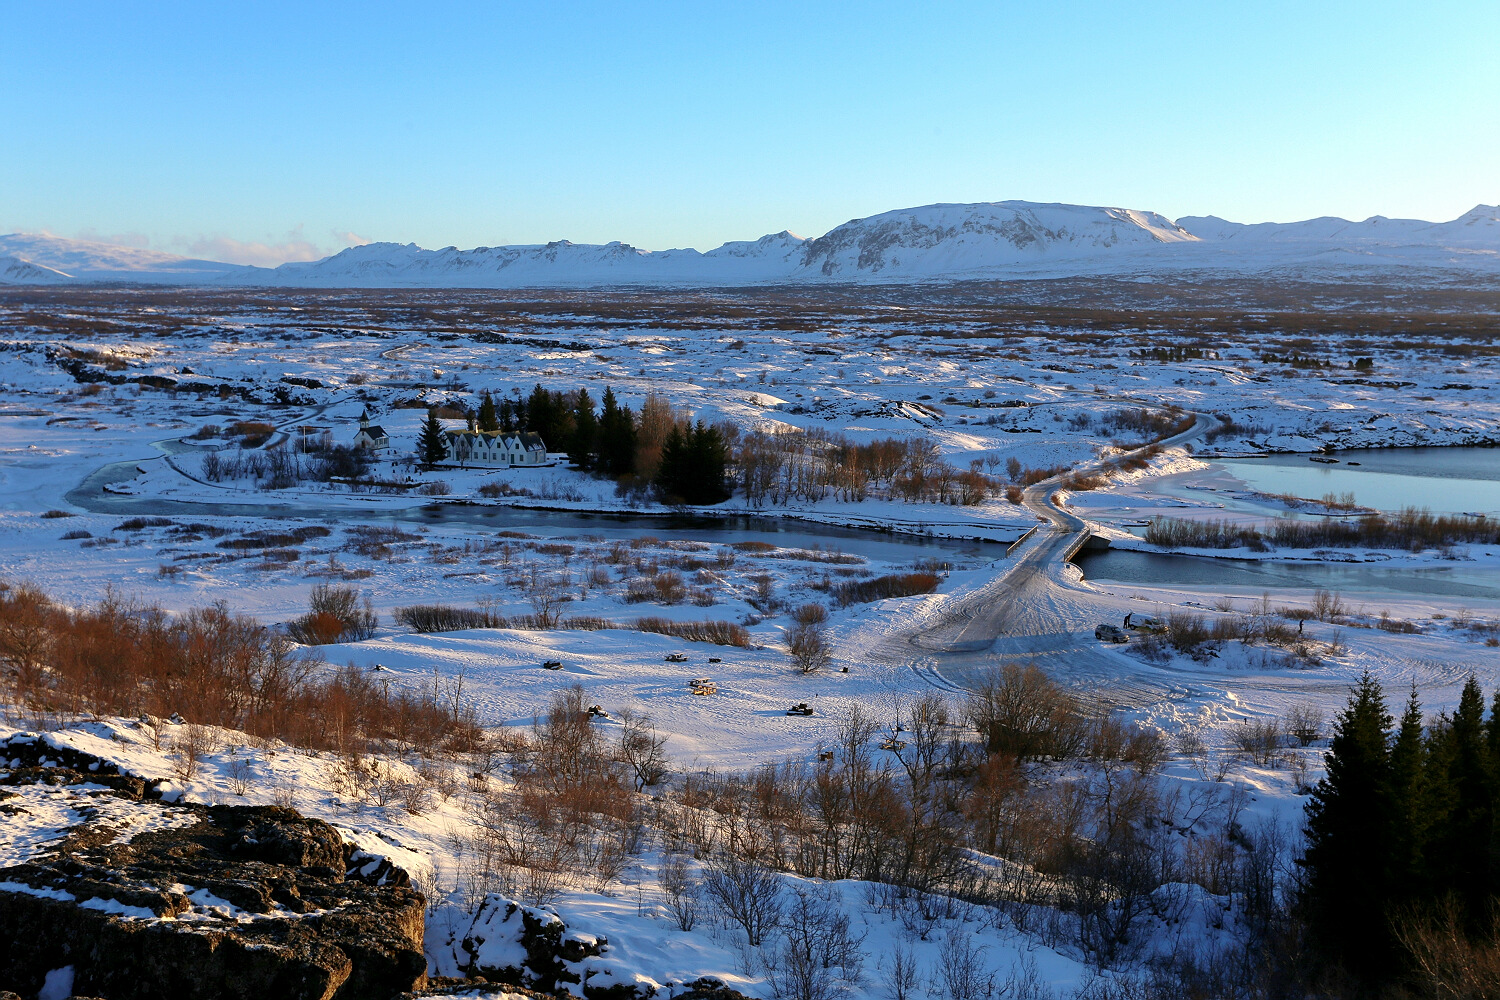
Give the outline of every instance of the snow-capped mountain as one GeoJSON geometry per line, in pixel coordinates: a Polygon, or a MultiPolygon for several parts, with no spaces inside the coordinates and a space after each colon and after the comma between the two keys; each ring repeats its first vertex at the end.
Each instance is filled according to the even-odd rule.
{"type": "Polygon", "coordinates": [[[61,238],[47,234],[12,234],[0,237],[0,253],[80,281],[120,281],[162,284],[193,284],[220,279],[244,270],[240,265],[188,258],[164,252],[92,241],[61,238]]]}
{"type": "Polygon", "coordinates": [[[60,271],[24,260],[14,256],[5,255],[0,257],[0,284],[48,284],[67,283],[74,280],[71,276],[60,271]]]}
{"type": "Polygon", "coordinates": [[[1242,274],[1275,272],[1326,276],[1399,270],[1403,277],[1434,271],[1500,275],[1500,207],[1479,206],[1450,223],[1372,218],[1359,222],[1327,217],[1292,223],[1239,224],[1211,216],[1170,220],[1156,213],[1118,208],[1008,201],[987,203],[930,205],[852,220],[813,240],[785,231],[752,241],[731,242],[705,253],[694,249],[644,250],[619,241],[597,246],[563,241],[534,245],[428,250],[413,244],[377,243],[349,248],[322,260],[262,268],[183,258],[158,252],[43,236],[0,236],[0,281],[15,283],[84,281],[334,287],[734,286],[752,284],[826,282],[912,282],[1068,275],[1206,271],[1242,274]]]}
{"type": "Polygon", "coordinates": [[[958,275],[1061,257],[1087,257],[1162,244],[1197,241],[1196,236],[1154,212],[1008,201],[977,204],[943,204],[895,211],[845,224],[806,244],[799,271],[831,278],[883,277],[888,274],[909,278],[958,275]]]}

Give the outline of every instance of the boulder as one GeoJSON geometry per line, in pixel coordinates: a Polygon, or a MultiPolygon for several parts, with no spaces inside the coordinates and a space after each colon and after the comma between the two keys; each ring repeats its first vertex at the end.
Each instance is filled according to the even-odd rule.
{"type": "MultiPolygon", "coordinates": [[[[424,902],[403,873],[345,846],[332,826],[285,808],[167,806],[152,796],[152,786],[77,752],[8,743],[0,747],[0,785],[45,784],[79,800],[71,808],[86,820],[24,862],[0,869],[0,986],[35,997],[51,974],[71,968],[73,994],[118,1000],[240,998],[244,1000],[381,1000],[425,985],[426,961],[422,951],[424,902]],[[172,822],[125,839],[98,818],[97,796],[126,800],[141,810],[173,809],[172,822]]],[[[20,812],[6,819],[25,822],[20,812]]]]}

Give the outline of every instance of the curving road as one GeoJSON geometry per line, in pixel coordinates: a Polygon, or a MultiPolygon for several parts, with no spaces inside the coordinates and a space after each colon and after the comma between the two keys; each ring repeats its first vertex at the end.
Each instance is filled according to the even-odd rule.
{"type": "MultiPolygon", "coordinates": [[[[909,664],[929,683],[952,690],[969,689],[997,666],[1007,663],[1034,663],[1055,677],[1119,704],[1146,704],[1182,693],[1166,675],[1154,679],[1140,662],[1094,639],[1093,630],[1097,623],[1121,619],[1130,605],[1079,585],[1080,573],[1069,561],[1091,536],[1085,520],[1052,502],[1066,475],[1098,471],[1102,460],[1026,488],[1021,502],[1043,521],[1016,545],[1002,573],[983,587],[961,597],[936,618],[909,632],[884,638],[873,651],[875,658],[909,664]]],[[[1194,412],[1193,426],[1158,443],[1165,447],[1177,446],[1194,439],[1219,423],[1215,417],[1194,412]]]]}

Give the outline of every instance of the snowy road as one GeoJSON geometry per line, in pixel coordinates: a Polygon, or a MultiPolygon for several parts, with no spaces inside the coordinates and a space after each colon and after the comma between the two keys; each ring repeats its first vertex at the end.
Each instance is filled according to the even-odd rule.
{"type": "MultiPolygon", "coordinates": [[[[950,689],[970,689],[997,666],[1008,663],[1034,663],[1056,678],[1116,704],[1141,706],[1184,696],[1189,692],[1166,672],[1153,671],[1092,636],[1096,624],[1123,618],[1129,603],[1082,586],[1080,572],[1069,561],[1090,538],[1089,523],[1052,500],[1065,475],[1031,485],[1023,492],[1023,504],[1045,522],[1017,543],[1003,573],[988,584],[963,597],[934,620],[880,643],[873,652],[878,658],[911,663],[928,682],[950,689]]],[[[1181,446],[1219,423],[1213,416],[1196,412],[1192,427],[1159,443],[1164,448],[1181,446]]],[[[1102,462],[1068,472],[1088,474],[1102,462]]]]}

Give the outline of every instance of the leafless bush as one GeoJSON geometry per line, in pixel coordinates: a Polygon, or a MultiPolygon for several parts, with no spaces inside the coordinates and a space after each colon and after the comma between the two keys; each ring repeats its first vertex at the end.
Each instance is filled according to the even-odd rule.
{"type": "Polygon", "coordinates": [[[827,608],[821,604],[809,603],[800,606],[793,611],[792,615],[793,621],[800,625],[816,625],[827,621],[828,615],[827,608]]]}
{"type": "Polygon", "coordinates": [[[505,628],[504,618],[488,608],[473,609],[442,605],[418,605],[394,609],[392,615],[398,623],[418,633],[431,633],[480,628],[505,628]]]}
{"type": "Polygon", "coordinates": [[[779,924],[783,908],[781,880],[776,873],[762,862],[742,856],[735,851],[721,850],[706,861],[704,872],[704,888],[726,917],[744,929],[750,947],[760,947],[768,933],[779,924]]]}
{"type": "Polygon", "coordinates": [[[1008,664],[981,680],[965,707],[969,721],[979,732],[989,754],[1005,754],[1023,760],[1075,757],[1087,746],[1088,729],[1082,708],[1076,697],[1065,691],[1036,667],[1008,664]]]}
{"type": "Polygon", "coordinates": [[[1338,592],[1331,592],[1318,588],[1314,593],[1312,608],[1313,613],[1319,621],[1326,622],[1337,621],[1347,616],[1349,610],[1338,592]]]}
{"type": "Polygon", "coordinates": [[[931,993],[950,1000],[988,1000],[994,993],[994,976],[982,958],[986,948],[974,945],[973,936],[956,926],[948,931],[943,940],[931,993]]]}
{"type": "Polygon", "coordinates": [[[618,747],[619,756],[631,770],[637,791],[656,785],[669,773],[669,761],[665,750],[666,738],[656,730],[649,716],[639,715],[628,708],[619,712],[621,729],[618,747]]]}
{"type": "Polygon", "coordinates": [[[1260,766],[1273,766],[1280,756],[1283,743],[1283,734],[1280,720],[1272,718],[1246,719],[1231,728],[1231,737],[1236,748],[1260,766]]]}
{"type": "Polygon", "coordinates": [[[201,724],[189,723],[180,727],[173,741],[174,757],[176,761],[175,769],[178,776],[185,780],[193,779],[203,757],[217,749],[218,742],[210,728],[201,724]]]}
{"type": "Polygon", "coordinates": [[[1294,705],[1288,709],[1284,722],[1285,731],[1297,740],[1300,746],[1306,747],[1321,738],[1325,720],[1324,712],[1320,707],[1307,703],[1294,705]]]}
{"type": "Polygon", "coordinates": [[[775,961],[767,965],[768,980],[778,1000],[830,1000],[847,992],[849,985],[859,980],[863,966],[862,936],[851,935],[849,917],[832,897],[819,894],[810,889],[798,889],[785,908],[780,924],[781,942],[775,953],[775,961]]]}
{"type": "Polygon", "coordinates": [[[799,624],[788,633],[787,645],[792,664],[800,673],[807,674],[813,673],[825,668],[832,662],[833,651],[822,630],[817,624],[799,624]]]}
{"type": "Polygon", "coordinates": [[[690,863],[683,854],[671,853],[665,856],[658,871],[658,884],[666,906],[678,928],[684,932],[691,931],[697,922],[699,905],[699,885],[693,875],[690,863]]]}
{"type": "Polygon", "coordinates": [[[749,632],[742,626],[731,622],[720,621],[677,622],[657,617],[643,617],[634,622],[638,631],[667,635],[692,641],[744,648],[750,648],[753,644],[749,632]]]}
{"type": "Polygon", "coordinates": [[[911,946],[898,937],[887,954],[881,961],[879,966],[882,970],[887,1000],[915,1000],[922,977],[920,965],[911,946]]]}
{"type": "Polygon", "coordinates": [[[942,580],[935,572],[913,572],[911,573],[886,575],[863,581],[851,581],[837,585],[832,593],[841,608],[852,604],[919,595],[934,592],[942,580]]]}
{"type": "Polygon", "coordinates": [[[361,602],[358,590],[354,587],[323,583],[315,585],[310,594],[310,613],[296,619],[287,625],[288,634],[296,641],[305,645],[316,645],[368,639],[374,635],[378,624],[378,618],[369,597],[365,596],[361,602]]]}
{"type": "Polygon", "coordinates": [[[242,758],[236,758],[228,763],[227,772],[231,793],[241,797],[246,794],[253,772],[253,768],[249,760],[242,758]]]}

